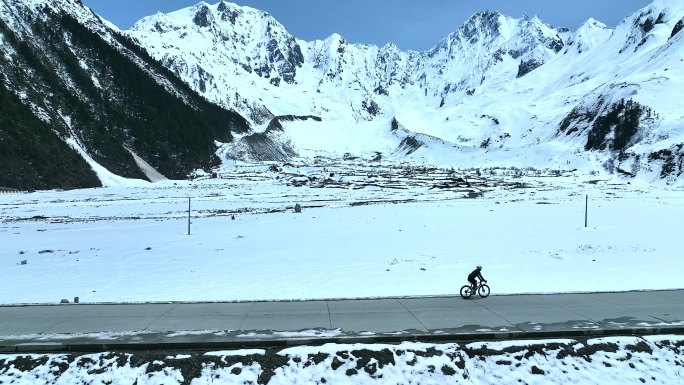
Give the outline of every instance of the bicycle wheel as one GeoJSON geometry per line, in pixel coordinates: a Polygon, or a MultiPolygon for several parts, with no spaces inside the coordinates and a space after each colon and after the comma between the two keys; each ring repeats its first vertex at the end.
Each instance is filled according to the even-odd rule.
{"type": "Polygon", "coordinates": [[[484,284],[480,286],[478,290],[478,294],[483,298],[487,297],[490,293],[490,289],[488,285],[484,284]]]}
{"type": "Polygon", "coordinates": [[[472,288],[470,285],[464,285],[460,290],[460,294],[464,300],[471,297],[473,293],[472,288]]]}

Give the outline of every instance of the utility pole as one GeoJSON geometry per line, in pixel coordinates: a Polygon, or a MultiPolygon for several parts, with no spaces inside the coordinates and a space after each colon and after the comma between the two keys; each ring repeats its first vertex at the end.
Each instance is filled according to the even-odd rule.
{"type": "Polygon", "coordinates": [[[586,195],[585,204],[585,228],[587,227],[588,209],[588,194],[586,195]]]}
{"type": "Polygon", "coordinates": [[[188,235],[190,235],[191,231],[190,227],[191,221],[190,223],[191,209],[191,199],[189,196],[188,201],[188,235]]]}

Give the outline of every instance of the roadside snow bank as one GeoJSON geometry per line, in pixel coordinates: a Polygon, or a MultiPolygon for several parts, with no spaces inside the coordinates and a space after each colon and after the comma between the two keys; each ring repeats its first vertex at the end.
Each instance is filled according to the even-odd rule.
{"type": "Polygon", "coordinates": [[[160,352],[142,353],[112,352],[80,355],[76,354],[46,354],[0,355],[0,384],[52,384],[56,383],[83,384],[110,383],[160,384],[309,384],[316,383],[339,384],[439,384],[450,383],[487,385],[505,383],[544,384],[619,384],[649,383],[672,384],[682,383],[682,369],[684,365],[684,336],[613,337],[584,340],[561,339],[555,340],[479,342],[462,345],[452,343],[432,344],[409,342],[398,344],[328,344],[320,346],[300,346],[279,350],[247,350],[181,354],[160,352]]]}

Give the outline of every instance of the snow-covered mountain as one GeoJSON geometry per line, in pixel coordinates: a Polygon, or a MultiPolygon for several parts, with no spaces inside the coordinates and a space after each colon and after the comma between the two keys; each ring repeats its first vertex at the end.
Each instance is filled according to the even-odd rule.
{"type": "Polygon", "coordinates": [[[507,166],[582,170],[678,184],[684,171],[684,101],[679,97],[684,71],[684,4],[676,0],[658,0],[623,20],[614,30],[591,18],[575,32],[547,25],[537,17],[510,18],[496,12],[478,12],[427,52],[403,51],[391,43],[383,47],[350,44],[338,34],[321,41],[306,42],[293,36],[268,13],[222,1],[212,5],[205,3],[167,14],[159,13],[139,21],[130,31],[121,31],[75,0],[17,0],[0,3],[0,162],[0,186],[16,188],[67,188],[103,185],[119,176],[144,179],[183,178],[195,169],[216,167],[221,159],[286,160],[296,157],[356,157],[420,162],[457,167],[507,166]]]}
{"type": "Polygon", "coordinates": [[[372,154],[463,166],[506,165],[592,169],[674,182],[684,170],[681,165],[683,141],[681,83],[684,72],[684,34],[679,33],[684,23],[684,3],[674,0],[657,0],[611,29],[591,18],[575,32],[547,25],[537,17],[510,18],[496,12],[479,12],[427,52],[402,51],[390,43],[383,47],[350,44],[338,34],[321,41],[306,42],[293,36],[268,13],[222,1],[212,5],[205,3],[167,14],[160,13],[140,20],[127,34],[209,100],[238,112],[252,123],[253,133],[223,147],[223,156],[262,159],[282,159],[294,155],[372,154]]]}
{"type": "Polygon", "coordinates": [[[35,189],[90,187],[106,185],[123,177],[136,179],[183,178],[198,168],[209,168],[220,164],[215,140],[230,141],[233,133],[247,130],[247,122],[239,115],[210,103],[123,35],[111,24],[103,21],[77,0],[15,0],[0,2],[0,170],[0,186],[24,190],[35,189]]]}
{"type": "Polygon", "coordinates": [[[149,52],[211,99],[236,109],[258,125],[269,122],[273,116],[314,114],[327,119],[342,119],[354,121],[372,120],[380,116],[393,116],[407,103],[423,108],[438,108],[456,101],[480,87],[485,77],[516,75],[530,70],[546,61],[562,48],[565,34],[543,24],[538,18],[515,20],[493,12],[478,13],[429,52],[403,52],[391,44],[381,48],[370,45],[352,45],[336,34],[323,41],[305,42],[290,35],[283,26],[265,12],[224,2],[213,5],[204,3],[169,14],[157,14],[141,20],[127,33],[138,40],[149,52]],[[517,60],[523,64],[496,66],[509,59],[517,60]]]}

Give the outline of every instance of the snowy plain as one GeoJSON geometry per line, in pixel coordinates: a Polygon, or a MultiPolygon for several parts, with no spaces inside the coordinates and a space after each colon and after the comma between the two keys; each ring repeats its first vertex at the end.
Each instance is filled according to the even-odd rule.
{"type": "MultiPolygon", "coordinates": [[[[1,233],[0,305],[51,304],[78,296],[82,303],[183,301],[232,301],[391,297],[400,296],[456,296],[468,273],[480,263],[494,294],[682,289],[679,220],[684,209],[684,193],[681,188],[575,171],[505,168],[455,169],[362,160],[318,161],[260,164],[236,162],[216,171],[216,178],[202,173],[193,181],[162,181],[151,183],[100,175],[109,187],[68,191],[43,191],[0,195],[1,233]]],[[[335,344],[289,348],[274,352],[245,350],[186,354],[155,359],[130,353],[0,355],[0,384],[130,383],[145,384],[265,383],[274,384],[422,384],[577,383],[582,384],[683,383],[684,341],[681,336],[622,337],[585,340],[507,341],[466,344],[335,344]]]]}
{"type": "Polygon", "coordinates": [[[49,304],[76,297],[86,303],[176,301],[246,301],[455,295],[470,271],[480,264],[495,296],[501,294],[683,289],[680,221],[684,208],[684,192],[679,187],[655,186],[635,180],[548,170],[456,170],[349,160],[341,163],[234,164],[219,171],[216,178],[151,183],[122,180],[118,186],[93,189],[0,195],[2,258],[0,304],[49,304]],[[302,207],[300,214],[294,211],[296,203],[302,207]]]}

